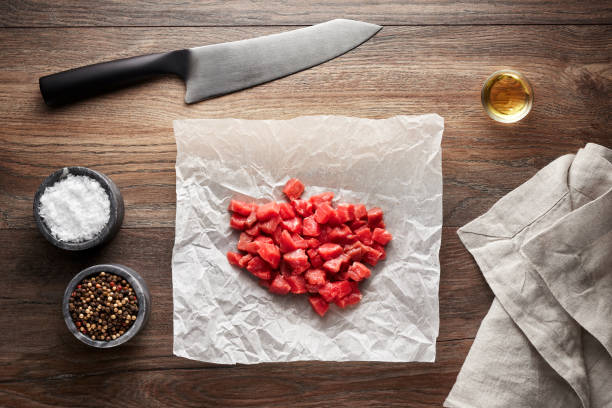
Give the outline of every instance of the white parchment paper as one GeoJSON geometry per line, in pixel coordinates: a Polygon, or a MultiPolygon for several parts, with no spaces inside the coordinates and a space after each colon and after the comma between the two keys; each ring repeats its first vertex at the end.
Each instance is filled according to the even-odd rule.
{"type": "Polygon", "coordinates": [[[260,120],[220,119],[180,120],[173,122],[177,146],[176,177],[177,206],[175,243],[172,261],[174,308],[174,353],[178,356],[215,363],[252,363],[306,360],[357,361],[434,361],[439,322],[438,301],[439,259],[442,219],[441,139],[443,130],[443,117],[433,114],[418,116],[398,116],[380,120],[333,116],[298,117],[290,120],[260,120]],[[239,234],[229,228],[228,203],[233,198],[283,199],[282,188],[290,177],[298,177],[306,186],[305,197],[329,190],[336,194],[336,201],[360,202],[369,207],[379,206],[383,209],[387,228],[395,237],[387,247],[387,258],[372,269],[372,277],[361,285],[363,300],[355,307],[341,309],[332,304],[324,319],[315,314],[305,295],[277,296],[264,290],[249,273],[229,265],[225,253],[235,249],[239,234]]]}

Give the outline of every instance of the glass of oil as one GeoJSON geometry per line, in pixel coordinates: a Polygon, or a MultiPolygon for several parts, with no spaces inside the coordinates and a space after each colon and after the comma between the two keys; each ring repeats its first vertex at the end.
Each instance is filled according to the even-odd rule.
{"type": "Polygon", "coordinates": [[[484,109],[491,118],[499,122],[506,123],[513,123],[522,119],[530,112],[533,102],[533,91],[531,86],[525,77],[520,73],[516,71],[508,69],[504,69],[493,73],[484,83],[481,93],[481,99],[484,109]]]}

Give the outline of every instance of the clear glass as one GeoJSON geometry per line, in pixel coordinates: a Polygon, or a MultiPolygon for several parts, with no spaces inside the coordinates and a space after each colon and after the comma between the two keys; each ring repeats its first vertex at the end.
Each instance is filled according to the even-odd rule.
{"type": "Polygon", "coordinates": [[[514,123],[524,118],[531,110],[533,102],[533,90],[527,79],[520,73],[516,71],[507,69],[494,72],[484,83],[481,92],[481,99],[484,109],[491,118],[499,122],[506,123],[514,123]]]}

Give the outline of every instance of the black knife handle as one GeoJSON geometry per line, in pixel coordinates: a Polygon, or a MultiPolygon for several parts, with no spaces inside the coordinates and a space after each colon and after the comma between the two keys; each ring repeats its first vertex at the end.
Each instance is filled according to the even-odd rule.
{"type": "Polygon", "coordinates": [[[153,76],[163,74],[175,74],[184,79],[187,73],[188,65],[188,50],[179,50],[170,52],[145,55],[85,66],[42,77],[39,80],[40,90],[46,104],[50,106],[57,106],[102,93],[116,88],[121,87],[145,80],[153,76]]]}

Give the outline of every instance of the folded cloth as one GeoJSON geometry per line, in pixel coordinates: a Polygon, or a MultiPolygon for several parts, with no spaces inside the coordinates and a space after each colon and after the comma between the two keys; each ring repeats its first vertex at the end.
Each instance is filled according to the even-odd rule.
{"type": "Polygon", "coordinates": [[[588,144],[575,155],[562,156],[541,170],[532,178],[497,202],[487,213],[459,229],[459,237],[474,257],[495,295],[493,303],[481,326],[456,382],[444,404],[447,408],[480,407],[538,407],[589,408],[612,407],[612,150],[595,144],[588,144]]]}

